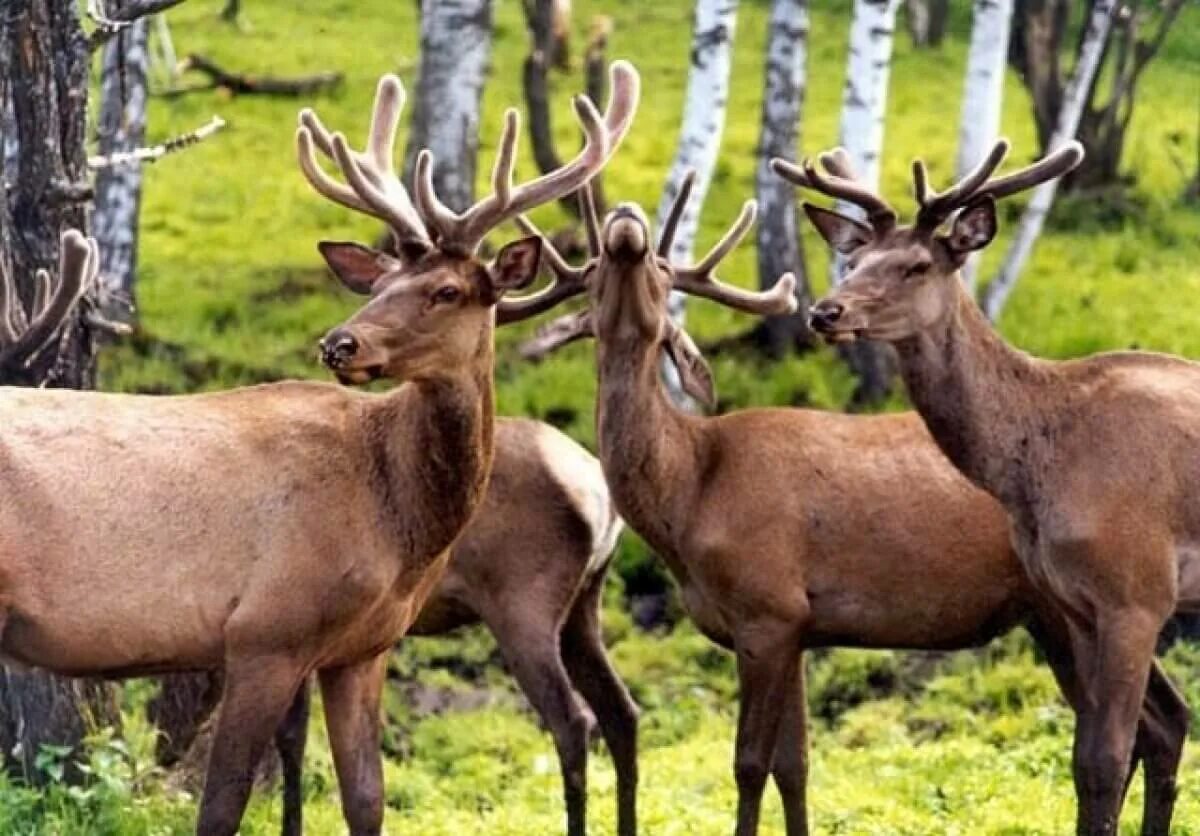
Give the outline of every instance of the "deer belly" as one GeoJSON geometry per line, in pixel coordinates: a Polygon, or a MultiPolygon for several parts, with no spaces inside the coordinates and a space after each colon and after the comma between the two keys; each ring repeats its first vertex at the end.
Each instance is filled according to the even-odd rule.
{"type": "Polygon", "coordinates": [[[1200,544],[1181,544],[1177,549],[1178,583],[1178,598],[1177,609],[1181,612],[1200,613],[1200,544]]]}

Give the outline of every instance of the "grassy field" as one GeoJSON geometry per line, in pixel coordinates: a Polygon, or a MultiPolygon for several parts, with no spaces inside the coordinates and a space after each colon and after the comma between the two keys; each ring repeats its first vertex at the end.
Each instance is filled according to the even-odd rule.
{"type": "MultiPolygon", "coordinates": [[[[291,144],[298,102],[201,94],[153,100],[149,122],[155,139],[183,132],[219,112],[230,127],[208,143],[148,168],[143,206],[139,335],[104,355],[102,386],[120,391],[185,392],[290,376],[322,376],[314,359],[316,338],[355,304],[328,280],[314,248],[319,238],[373,238],[374,224],[314,196],[297,171],[291,144]]],[[[1025,639],[1014,636],[980,653],[945,656],[841,651],[820,654],[809,667],[814,715],[811,808],[817,834],[1045,834],[1068,832],[1074,811],[1069,764],[1071,717],[1025,639]]],[[[1062,357],[1133,345],[1200,357],[1200,212],[1178,202],[1194,156],[1200,76],[1200,7],[1191,4],[1144,79],[1124,163],[1131,185],[1122,195],[1066,200],[1058,208],[1000,324],[1008,339],[1037,354],[1062,357]]],[[[563,822],[554,749],[504,677],[489,638],[474,631],[460,638],[411,642],[396,658],[403,680],[445,694],[482,694],[483,707],[416,717],[401,688],[389,694],[388,829],[395,834],[553,834],[563,822]]],[[[615,577],[607,614],[614,657],[643,707],[641,818],[646,834],[716,834],[730,831],[735,790],[730,771],[736,690],[731,661],[682,623],[667,634],[632,629],[615,577]]],[[[327,124],[360,138],[378,74],[396,70],[411,84],[418,57],[413,4],[376,1],[249,2],[239,30],[218,21],[216,0],[192,0],[169,15],[179,52],[202,52],[239,71],[290,74],[337,68],[347,76],[341,89],[314,102],[327,124]]],[[[128,744],[98,739],[92,759],[101,780],[84,792],[58,787],[41,799],[15,786],[0,786],[0,832],[151,834],[189,830],[195,801],[148,765],[152,736],[137,716],[147,688],[128,688],[128,744]]],[[[575,0],[577,33],[600,11],[615,19],[610,55],[632,59],[642,71],[645,101],[632,132],[605,177],[609,196],[655,206],[676,139],[690,37],[690,3],[575,0]]],[[[914,52],[903,35],[897,39],[886,132],[884,188],[898,206],[911,206],[908,162],[921,154],[940,183],[953,165],[968,16],[965,2],[956,6],[950,39],[940,51],[914,52]]],[[[703,216],[700,245],[713,241],[751,192],[767,3],[746,1],[738,19],[732,101],[721,159],[703,216]]],[[[499,336],[499,410],[551,418],[590,444],[594,389],[591,347],[581,344],[536,367],[516,359],[520,330],[499,336]]],[[[723,408],[785,403],[843,407],[853,382],[827,350],[773,364],[727,353],[713,360],[723,408]]],[[[835,143],[844,69],[849,0],[814,1],[802,149],[809,154],[835,143]]],[[[497,0],[495,49],[484,114],[485,171],[503,107],[520,102],[519,69],[527,43],[517,0],[497,0]]],[[[308,787],[310,832],[341,833],[335,786],[319,720],[314,721],[308,787]]],[[[1008,78],[1004,123],[1020,161],[1036,154],[1027,98],[1017,78],[1008,78]]],[[[613,830],[613,775],[599,746],[591,766],[591,822],[597,833],[613,830]]],[[[700,302],[689,308],[689,327],[702,343],[745,330],[749,319],[700,302]]],[[[1177,832],[1200,835],[1200,758],[1186,762],[1177,832]]],[[[581,86],[578,76],[554,78],[556,130],[564,147],[576,140],[566,101],[581,86]]],[[[1171,669],[1200,707],[1200,653],[1177,647],[1171,669]]],[[[279,818],[272,796],[256,798],[244,833],[273,833],[279,818]]],[[[804,249],[815,288],[824,287],[826,251],[806,228],[804,249]]],[[[1001,213],[1007,229],[985,255],[981,276],[989,277],[1000,261],[1019,206],[1001,213]]],[[[753,283],[753,252],[744,246],[722,272],[727,279],[753,283]]],[[[625,573],[638,572],[645,550],[630,536],[622,544],[625,573]]],[[[1135,786],[1122,832],[1136,833],[1141,790],[1135,786]]],[[[777,802],[770,793],[763,832],[782,832],[777,802]]],[[[537,215],[548,228],[563,222],[556,208],[537,215]]],[[[533,171],[526,145],[518,171],[533,171]]]]}

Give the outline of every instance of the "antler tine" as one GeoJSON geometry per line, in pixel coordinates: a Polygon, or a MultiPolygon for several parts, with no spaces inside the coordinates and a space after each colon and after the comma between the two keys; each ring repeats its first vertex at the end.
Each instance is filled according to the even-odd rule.
{"type": "Polygon", "coordinates": [[[352,151],[341,132],[330,132],[312,109],[306,108],[299,113],[296,137],[297,157],[303,174],[317,192],[331,201],[377,218],[389,224],[398,239],[430,243],[429,235],[425,225],[396,174],[392,157],[398,124],[405,100],[404,89],[398,78],[390,74],[382,76],[377,87],[365,149],[361,152],[352,151]],[[348,183],[339,183],[322,169],[315,153],[318,149],[337,164],[348,183]]]}
{"type": "Polygon", "coordinates": [[[918,225],[929,227],[938,225],[954,210],[968,201],[979,192],[995,169],[1002,163],[1010,148],[1009,142],[1002,138],[997,140],[987,155],[976,167],[946,191],[939,193],[929,188],[927,174],[923,161],[916,160],[913,167],[914,186],[920,209],[918,215],[918,225]]]}
{"type": "Polygon", "coordinates": [[[976,194],[989,194],[996,200],[1036,186],[1044,182],[1067,174],[1081,163],[1085,153],[1082,144],[1075,140],[1071,140],[1040,160],[1024,168],[1010,174],[990,180],[976,194]]]}
{"type": "Polygon", "coordinates": [[[462,213],[454,213],[438,200],[432,186],[430,164],[426,163],[425,176],[418,178],[418,208],[427,219],[435,224],[443,243],[473,252],[490,229],[540,204],[551,201],[577,190],[605,165],[628,130],[637,106],[641,82],[636,71],[627,61],[616,61],[610,68],[611,92],[608,106],[603,118],[586,96],[576,96],[573,106],[586,138],[583,147],[574,159],[557,169],[524,184],[512,187],[510,178],[516,140],[515,113],[508,117],[494,174],[493,192],[462,213]]]}
{"type": "Polygon", "coordinates": [[[519,228],[527,235],[535,235],[542,239],[542,253],[552,273],[552,282],[540,291],[518,297],[504,296],[496,305],[496,325],[504,325],[526,320],[551,308],[563,301],[587,291],[583,280],[587,265],[576,267],[571,266],[549,240],[545,234],[524,215],[518,215],[514,220],[519,228]]]}
{"type": "Polygon", "coordinates": [[[673,285],[676,290],[709,299],[744,312],[762,315],[790,313],[796,309],[795,291],[795,276],[786,273],[770,290],[759,292],[749,291],[723,283],[714,276],[715,267],[744,237],[754,222],[757,207],[755,200],[747,200],[733,225],[701,261],[690,267],[675,267],[673,271],[673,285]]]}
{"type": "Polygon", "coordinates": [[[5,260],[0,257],[0,350],[16,341],[17,337],[17,331],[13,318],[16,313],[16,294],[10,277],[7,272],[5,260]]]}
{"type": "Polygon", "coordinates": [[[534,337],[521,344],[519,351],[520,355],[525,360],[539,360],[548,354],[572,342],[595,335],[591,309],[582,310],[562,315],[539,328],[534,337]]]}
{"type": "Polygon", "coordinates": [[[658,255],[665,258],[669,256],[681,220],[693,190],[696,176],[696,170],[689,168],[685,172],[677,193],[668,213],[666,220],[661,231],[659,243],[656,251],[658,255]]]}
{"type": "Polygon", "coordinates": [[[803,160],[799,166],[780,158],[772,158],[771,163],[772,170],[785,179],[794,184],[858,206],[866,213],[867,218],[878,234],[884,232],[896,223],[897,214],[894,209],[880,196],[854,179],[848,156],[841,148],[820,155],[819,160],[830,173],[822,173],[810,158],[803,160]]]}
{"type": "Polygon", "coordinates": [[[601,230],[593,187],[590,181],[582,186],[578,192],[578,199],[580,206],[580,212],[583,222],[587,239],[589,256],[596,257],[600,255],[601,249],[600,239],[601,235],[601,230]]]}
{"type": "Polygon", "coordinates": [[[0,351],[0,365],[16,361],[27,363],[37,355],[55,333],[94,280],[99,264],[98,253],[93,244],[75,229],[64,231],[60,239],[59,279],[56,287],[51,291],[41,289],[50,286],[50,277],[39,270],[39,297],[48,292],[48,299],[40,310],[35,307],[33,315],[29,317],[29,327],[12,343],[0,351]]]}

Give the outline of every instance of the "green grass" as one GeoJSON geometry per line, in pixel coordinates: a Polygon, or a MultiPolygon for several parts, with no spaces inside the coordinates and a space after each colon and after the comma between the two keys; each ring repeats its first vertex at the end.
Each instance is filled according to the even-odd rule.
{"type": "MultiPolygon", "coordinates": [[[[214,389],[283,376],[323,376],[314,361],[315,340],[353,308],[355,301],[327,279],[314,245],[321,238],[373,239],[375,224],[315,197],[298,173],[291,144],[298,102],[203,93],[151,102],[151,138],[180,134],[219,112],[230,124],[222,135],[147,169],[138,291],[142,333],[105,353],[101,385],[113,390],[171,392],[214,389]]],[[[1071,718],[1025,641],[1014,636],[983,653],[942,656],[844,651],[817,654],[810,667],[810,700],[814,712],[811,808],[817,834],[1012,834],[1068,832],[1074,812],[1069,763],[1071,718]]],[[[1144,79],[1124,164],[1132,185],[1123,196],[1066,200],[1058,207],[1000,323],[1009,340],[1037,354],[1061,358],[1134,345],[1200,358],[1200,212],[1177,201],[1194,157],[1200,76],[1200,7],[1191,4],[1144,79]]],[[[554,750],[500,670],[490,639],[476,630],[464,638],[409,642],[396,659],[405,677],[435,688],[485,689],[492,699],[483,709],[418,718],[399,691],[388,694],[387,826],[392,833],[553,833],[562,827],[562,811],[554,750]]],[[[614,657],[643,708],[641,818],[646,834],[729,833],[735,800],[731,771],[736,687],[731,661],[685,624],[666,636],[633,630],[615,588],[608,614],[614,657]]],[[[289,74],[336,68],[347,75],[342,88],[313,102],[328,124],[361,139],[377,75],[396,70],[411,87],[418,55],[413,3],[376,0],[248,3],[240,30],[217,21],[217,0],[193,0],[169,14],[176,46],[243,71],[289,74]]],[[[602,10],[616,21],[609,55],[634,60],[642,74],[646,99],[629,137],[606,174],[608,196],[654,208],[675,145],[690,40],[690,3],[575,0],[577,44],[591,16],[602,10]]],[[[149,834],[187,832],[196,802],[148,767],[150,733],[137,725],[139,690],[129,704],[132,754],[117,757],[99,740],[103,793],[84,799],[59,786],[44,795],[0,784],[0,832],[149,834]]],[[[911,208],[908,161],[923,155],[936,182],[946,181],[953,163],[969,15],[958,3],[950,39],[939,52],[916,52],[898,36],[888,109],[883,186],[898,206],[911,208]]],[[[700,246],[713,242],[751,193],[767,3],[744,0],[739,14],[730,115],[720,161],[702,218],[700,246]]],[[[513,349],[530,326],[499,335],[499,412],[552,418],[585,443],[591,443],[594,379],[591,346],[577,344],[537,367],[520,364],[513,349]]],[[[828,350],[774,364],[731,354],[712,359],[723,409],[783,402],[842,408],[854,384],[828,350]]],[[[849,0],[819,0],[813,9],[802,151],[811,154],[835,143],[843,82],[849,0]]],[[[519,67],[528,43],[518,2],[497,0],[493,67],[485,100],[482,172],[487,170],[503,107],[520,103],[519,67]]],[[[306,813],[313,833],[343,832],[330,761],[319,718],[314,720],[306,813]]],[[[1036,154],[1028,100],[1017,78],[1009,75],[1003,124],[1020,162],[1036,154]]],[[[748,318],[702,302],[689,307],[689,327],[701,343],[740,332],[748,318]]],[[[594,832],[613,831],[613,774],[599,746],[590,766],[594,832]]],[[[1192,754],[1185,765],[1177,833],[1200,834],[1200,761],[1192,754]]],[[[581,85],[577,74],[552,79],[556,132],[563,149],[577,141],[566,101],[581,85]]],[[[1200,707],[1200,654],[1177,648],[1170,660],[1177,679],[1200,707]]],[[[274,798],[258,796],[243,833],[274,833],[279,818],[274,798]]],[[[802,232],[810,277],[817,292],[825,288],[826,251],[808,227],[802,232]]],[[[1001,212],[1005,230],[984,256],[981,276],[991,276],[1003,257],[1020,205],[1001,212]]],[[[645,580],[645,548],[628,536],[621,546],[625,575],[634,585],[645,580]]],[[[722,270],[728,280],[754,283],[752,247],[744,246],[722,270]]],[[[782,832],[778,803],[769,791],[764,833],[782,832]]],[[[1141,789],[1135,784],[1122,832],[1134,833],[1141,789]]],[[[546,228],[561,225],[564,217],[553,207],[535,215],[546,228]]],[[[524,138],[518,172],[534,170],[524,138]]]]}

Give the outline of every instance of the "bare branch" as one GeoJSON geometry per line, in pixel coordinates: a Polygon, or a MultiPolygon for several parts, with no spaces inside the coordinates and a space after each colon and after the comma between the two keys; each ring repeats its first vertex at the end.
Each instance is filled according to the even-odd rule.
{"type": "Polygon", "coordinates": [[[176,94],[204,89],[221,88],[235,95],[257,94],[279,96],[294,96],[309,95],[336,87],[343,81],[343,74],[336,71],[328,71],[292,78],[281,78],[237,73],[224,69],[208,57],[192,53],[182,60],[177,67],[177,73],[192,71],[202,73],[213,83],[209,86],[190,87],[172,92],[176,94]]]}
{"type": "Polygon", "coordinates": [[[220,116],[214,116],[208,123],[188,133],[175,137],[157,145],[106,155],[89,156],[88,165],[91,170],[141,163],[152,163],[164,156],[181,150],[197,143],[214,134],[227,124],[220,116]]]}
{"type": "Polygon", "coordinates": [[[140,18],[160,13],[180,4],[184,0],[126,0],[119,9],[108,11],[103,0],[88,0],[87,14],[96,24],[97,28],[89,36],[87,45],[89,50],[94,51],[100,47],[126,27],[140,18]]]}

